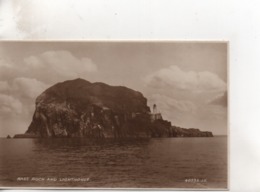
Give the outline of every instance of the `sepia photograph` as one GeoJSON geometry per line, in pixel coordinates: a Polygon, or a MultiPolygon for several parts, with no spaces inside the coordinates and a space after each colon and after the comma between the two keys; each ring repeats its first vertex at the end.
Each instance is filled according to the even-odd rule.
{"type": "Polygon", "coordinates": [[[0,160],[0,188],[61,188],[70,189],[74,188],[93,189],[150,189],[227,190],[229,186],[229,139],[228,116],[228,42],[224,41],[0,41],[0,143],[1,147],[0,160]]]}

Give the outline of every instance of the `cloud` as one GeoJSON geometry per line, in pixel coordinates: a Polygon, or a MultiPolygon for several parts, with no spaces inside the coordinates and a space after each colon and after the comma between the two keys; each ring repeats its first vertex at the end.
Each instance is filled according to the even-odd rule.
{"type": "Polygon", "coordinates": [[[225,107],[227,107],[228,98],[227,95],[227,90],[223,95],[219,96],[218,96],[209,102],[209,104],[215,105],[219,105],[225,107]]]}
{"type": "Polygon", "coordinates": [[[22,112],[22,103],[17,99],[9,95],[0,94],[0,111],[1,117],[3,117],[16,114],[21,114],[22,112]]]}
{"type": "Polygon", "coordinates": [[[153,94],[155,95],[152,95],[149,102],[152,104],[153,103],[157,103],[158,106],[161,107],[169,109],[173,109],[177,110],[181,112],[187,112],[194,113],[196,111],[197,107],[195,104],[190,101],[182,100],[177,100],[171,97],[170,97],[163,95],[157,94],[153,94]]]}
{"type": "MultiPolygon", "coordinates": [[[[23,69],[19,69],[19,66],[15,66],[14,64],[9,61],[9,58],[3,58],[1,59],[0,60],[0,80],[4,81],[8,81],[7,82],[10,80],[11,80],[17,76],[17,75],[21,75],[21,70],[23,69]]],[[[5,54],[4,54],[0,52],[1,56],[1,57],[5,57],[5,54]]]]}
{"type": "Polygon", "coordinates": [[[147,88],[149,89],[150,93],[154,93],[158,92],[164,95],[175,96],[175,98],[187,100],[197,100],[204,101],[211,98],[211,99],[223,92],[226,91],[226,83],[215,74],[207,71],[201,72],[189,71],[185,71],[181,70],[178,66],[172,65],[172,66],[162,69],[151,74],[147,76],[144,80],[147,88]]]}
{"type": "Polygon", "coordinates": [[[30,99],[34,99],[49,86],[46,84],[35,79],[26,78],[22,77],[14,79],[12,86],[12,90],[14,93],[14,95],[18,95],[22,97],[25,97],[30,99]]]}
{"type": "Polygon", "coordinates": [[[34,105],[36,97],[48,87],[48,85],[35,79],[20,77],[15,79],[9,83],[5,81],[0,81],[0,116],[8,119],[8,118],[13,116],[14,115],[25,116],[32,115],[34,109],[34,105]]]}
{"type": "Polygon", "coordinates": [[[19,100],[20,99],[33,99],[33,100],[42,92],[46,89],[49,85],[35,79],[22,77],[18,77],[8,83],[7,81],[0,81],[0,94],[11,95],[19,100]]]}
{"type": "Polygon", "coordinates": [[[9,90],[9,86],[7,82],[8,81],[0,81],[0,93],[3,92],[5,92],[9,90]]]}
{"type": "Polygon", "coordinates": [[[0,60],[0,80],[0,93],[6,93],[8,92],[15,96],[18,100],[23,98],[23,103],[25,98],[30,99],[34,99],[49,86],[62,81],[81,77],[82,78],[87,77],[89,74],[97,71],[97,67],[90,59],[86,57],[78,58],[68,51],[60,50],[50,51],[43,52],[37,55],[29,56],[25,58],[21,61],[12,62],[12,58],[8,58],[4,53],[3,56],[7,57],[0,60]]]}
{"type": "Polygon", "coordinates": [[[81,78],[88,78],[90,73],[92,74],[98,71],[97,65],[88,57],[82,57],[80,58],[72,54],[71,52],[63,50],[53,50],[44,52],[34,55],[28,56],[19,61],[12,62],[12,58],[9,58],[7,54],[3,54],[4,58],[0,59],[0,80],[8,81],[10,82],[17,78],[24,77],[38,80],[46,84],[53,84],[70,79],[81,78]]]}
{"type": "Polygon", "coordinates": [[[97,71],[97,67],[89,58],[85,57],[81,58],[77,58],[68,51],[60,50],[58,51],[48,51],[36,56],[31,56],[27,58],[24,59],[24,60],[28,67],[44,69],[45,68],[50,68],[55,71],[55,72],[60,73],[66,76],[72,76],[76,74],[80,74],[86,72],[93,72],[97,71]]]}
{"type": "Polygon", "coordinates": [[[33,73],[35,78],[40,79],[44,81],[48,81],[51,80],[56,81],[69,79],[87,76],[88,73],[92,73],[97,71],[97,67],[92,61],[92,60],[86,57],[80,58],[75,57],[70,51],[59,50],[57,51],[47,51],[38,55],[28,57],[24,59],[25,67],[30,71],[33,73]]]}

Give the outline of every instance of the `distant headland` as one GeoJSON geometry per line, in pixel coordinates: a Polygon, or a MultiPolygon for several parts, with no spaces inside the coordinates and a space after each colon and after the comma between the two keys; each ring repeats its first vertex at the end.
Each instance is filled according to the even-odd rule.
{"type": "Polygon", "coordinates": [[[147,106],[147,100],[141,93],[122,86],[111,86],[101,82],[94,83],[81,79],[75,79],[56,84],[46,90],[36,98],[36,107],[31,124],[25,134],[17,134],[13,138],[42,138],[49,137],[53,138],[58,137],[75,137],[98,138],[153,137],[213,137],[212,132],[199,130],[194,128],[183,128],[172,125],[170,121],[164,120],[161,114],[157,110],[156,104],[153,105],[152,110],[147,106]]]}

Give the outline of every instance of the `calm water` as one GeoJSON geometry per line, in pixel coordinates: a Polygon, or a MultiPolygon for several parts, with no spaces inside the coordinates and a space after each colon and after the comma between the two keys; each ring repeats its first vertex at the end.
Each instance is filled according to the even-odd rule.
{"type": "Polygon", "coordinates": [[[100,187],[105,188],[116,187],[167,188],[227,188],[227,137],[214,137],[212,138],[166,138],[137,140],[117,141],[113,140],[95,141],[91,141],[83,139],[0,139],[1,152],[0,155],[0,186],[47,187],[100,187]],[[68,180],[73,178],[73,182],[68,180]],[[31,181],[35,179],[38,181],[31,181]],[[196,181],[193,179],[200,179],[196,181]]]}

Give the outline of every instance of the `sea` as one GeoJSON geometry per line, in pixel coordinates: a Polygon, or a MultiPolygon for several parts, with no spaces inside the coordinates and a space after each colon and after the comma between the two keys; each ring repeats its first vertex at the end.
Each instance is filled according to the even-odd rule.
{"type": "Polygon", "coordinates": [[[83,138],[22,139],[0,139],[0,187],[21,187],[26,188],[30,187],[45,188],[149,188],[162,189],[166,188],[175,189],[226,189],[228,186],[228,138],[225,136],[216,136],[214,137],[157,138],[135,139],[109,139],[95,140],[83,138]]]}

